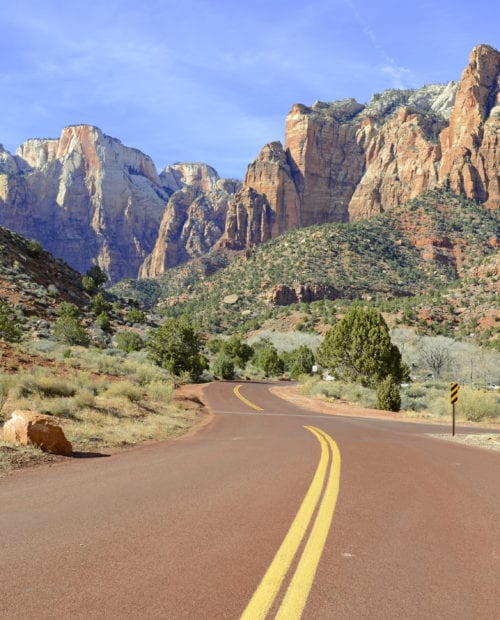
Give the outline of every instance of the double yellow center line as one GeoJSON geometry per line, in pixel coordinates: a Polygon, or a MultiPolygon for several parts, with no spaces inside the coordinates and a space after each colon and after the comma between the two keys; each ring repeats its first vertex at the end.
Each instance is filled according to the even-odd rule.
{"type": "Polygon", "coordinates": [[[315,435],[321,446],[321,457],[313,479],[304,499],[278,551],[242,615],[240,620],[264,620],[279,597],[291,565],[308,531],[309,535],[305,543],[295,571],[291,576],[275,617],[280,620],[297,620],[301,618],[316,572],[332,521],[339,490],[341,456],[335,441],[321,429],[311,426],[305,428],[315,435]]]}

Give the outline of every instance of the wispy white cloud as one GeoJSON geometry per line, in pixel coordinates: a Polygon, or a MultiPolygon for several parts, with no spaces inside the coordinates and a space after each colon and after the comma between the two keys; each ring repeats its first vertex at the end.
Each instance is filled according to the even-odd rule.
{"type": "Polygon", "coordinates": [[[394,88],[403,89],[416,87],[418,84],[415,76],[412,70],[403,66],[399,65],[395,59],[387,53],[386,49],[373,29],[358,9],[353,0],[345,0],[346,5],[349,7],[356,21],[359,25],[363,33],[367,38],[380,59],[379,70],[384,74],[389,76],[391,80],[391,86],[394,88]]]}

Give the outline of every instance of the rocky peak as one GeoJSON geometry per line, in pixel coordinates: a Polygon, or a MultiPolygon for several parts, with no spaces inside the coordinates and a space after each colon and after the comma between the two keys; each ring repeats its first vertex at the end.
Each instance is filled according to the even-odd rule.
{"type": "Polygon", "coordinates": [[[6,150],[4,148],[2,144],[0,144],[0,174],[4,174],[8,175],[18,173],[18,168],[17,163],[14,157],[6,150]]]}
{"type": "Polygon", "coordinates": [[[59,139],[29,139],[16,149],[16,155],[27,165],[27,169],[32,168],[41,168],[57,157],[57,152],[59,143],[59,139]]]}
{"type": "Polygon", "coordinates": [[[218,245],[225,248],[237,250],[259,244],[270,239],[273,220],[273,212],[266,197],[247,185],[243,185],[239,192],[230,200],[225,225],[224,235],[218,245]]]}
{"type": "Polygon", "coordinates": [[[261,210],[248,208],[245,220],[242,208],[253,200],[260,205],[266,201],[272,213],[271,232],[273,237],[292,227],[361,219],[389,209],[430,189],[444,186],[493,208],[500,206],[499,140],[500,104],[499,72],[500,54],[492,47],[481,45],[473,50],[470,61],[459,82],[429,85],[416,89],[400,90],[390,89],[378,94],[365,106],[352,99],[328,103],[317,101],[311,107],[298,103],[293,105],[286,119],[285,145],[275,142],[266,145],[247,171],[245,182],[257,194],[240,194],[241,198],[230,211],[225,237],[229,246],[233,232],[235,245],[240,247],[246,236],[240,225],[244,222],[255,230],[260,230],[261,210]],[[250,218],[252,213],[260,220],[255,222],[250,218]]]}
{"type": "Polygon", "coordinates": [[[160,175],[162,186],[170,192],[175,192],[187,186],[192,186],[203,192],[209,191],[219,179],[219,175],[215,169],[208,165],[203,163],[177,163],[172,165],[166,166],[160,175]]]}
{"type": "Polygon", "coordinates": [[[469,64],[463,73],[457,90],[456,99],[449,125],[441,134],[440,139],[442,154],[442,162],[439,173],[440,181],[452,189],[492,208],[500,208],[500,142],[498,138],[500,130],[500,53],[492,47],[485,45],[479,45],[471,52],[469,64]]]}
{"type": "Polygon", "coordinates": [[[363,109],[362,116],[367,117],[376,117],[385,118],[394,113],[401,107],[407,107],[416,112],[428,114],[433,114],[448,119],[452,110],[458,84],[452,81],[446,84],[439,84],[427,85],[417,89],[410,89],[406,90],[398,89],[389,89],[380,94],[374,94],[369,104],[363,109]]]}

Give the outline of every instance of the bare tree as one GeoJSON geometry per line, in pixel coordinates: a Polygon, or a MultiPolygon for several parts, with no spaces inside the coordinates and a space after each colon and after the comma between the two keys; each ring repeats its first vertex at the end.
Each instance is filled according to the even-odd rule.
{"type": "Polygon", "coordinates": [[[420,363],[431,371],[435,379],[441,378],[443,371],[447,369],[450,364],[452,357],[451,349],[453,343],[447,338],[440,336],[435,337],[423,337],[419,343],[419,359],[420,363]]]}

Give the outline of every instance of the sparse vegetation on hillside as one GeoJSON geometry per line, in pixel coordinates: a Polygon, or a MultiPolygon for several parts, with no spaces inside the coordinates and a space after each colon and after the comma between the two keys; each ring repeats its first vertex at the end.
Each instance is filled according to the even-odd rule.
{"type": "MultiPolygon", "coordinates": [[[[155,281],[138,281],[130,285],[129,292],[141,287],[155,289],[154,299],[162,298],[157,309],[166,316],[179,316],[186,313],[199,320],[207,331],[218,333],[245,333],[261,326],[267,316],[282,316],[281,303],[294,304],[308,304],[323,297],[334,299],[334,305],[344,305],[361,298],[383,311],[399,313],[399,323],[417,327],[424,333],[450,335],[460,331],[467,332],[467,322],[476,317],[480,324],[476,337],[484,344],[495,341],[499,327],[490,321],[492,309],[498,305],[498,268],[495,262],[499,213],[489,211],[462,197],[441,190],[426,193],[416,199],[369,220],[347,224],[329,224],[291,231],[267,243],[240,253],[229,262],[226,254],[215,252],[181,267],[170,270],[155,281]],[[283,303],[276,291],[284,286],[290,299],[283,303]],[[472,305],[468,300],[472,291],[474,297],[472,305]],[[231,303],[224,302],[231,295],[231,303]]],[[[308,319],[300,329],[316,329],[308,319]]],[[[120,292],[127,297],[127,287],[122,282],[120,292]]]]}

